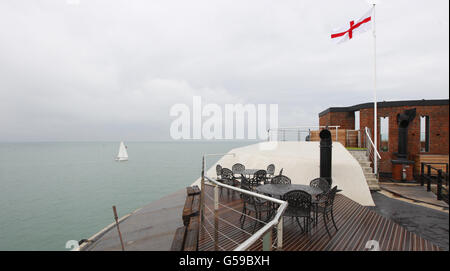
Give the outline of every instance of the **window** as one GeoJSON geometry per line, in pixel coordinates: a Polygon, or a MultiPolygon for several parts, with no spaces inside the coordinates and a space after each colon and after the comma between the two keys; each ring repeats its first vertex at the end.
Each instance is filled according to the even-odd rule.
{"type": "Polygon", "coordinates": [[[430,129],[429,116],[421,116],[420,119],[420,151],[423,152],[429,152],[429,148],[430,142],[429,143],[430,137],[430,129]]]}
{"type": "Polygon", "coordinates": [[[360,111],[355,111],[354,114],[354,118],[355,122],[354,124],[355,130],[360,130],[360,111]]]}
{"type": "Polygon", "coordinates": [[[380,149],[382,152],[386,152],[390,149],[388,148],[389,136],[389,117],[381,117],[380,120],[380,149]]]}

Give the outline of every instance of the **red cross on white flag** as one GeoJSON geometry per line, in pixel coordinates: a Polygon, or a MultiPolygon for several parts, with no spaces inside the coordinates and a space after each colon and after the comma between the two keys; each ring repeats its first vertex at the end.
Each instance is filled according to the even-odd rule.
{"type": "Polygon", "coordinates": [[[356,22],[352,20],[347,26],[332,30],[331,39],[339,44],[340,43],[344,42],[353,38],[356,34],[360,34],[367,31],[371,29],[372,27],[373,19],[372,21],[373,8],[372,8],[358,20],[356,22]]]}

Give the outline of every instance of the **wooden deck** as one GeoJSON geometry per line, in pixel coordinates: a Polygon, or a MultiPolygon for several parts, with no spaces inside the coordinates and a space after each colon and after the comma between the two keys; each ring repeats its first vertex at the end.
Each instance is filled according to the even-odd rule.
{"type": "MultiPolygon", "coordinates": [[[[337,232],[330,221],[329,226],[331,238],[327,235],[321,216],[317,226],[313,227],[309,233],[303,234],[295,220],[285,217],[283,231],[283,250],[288,251],[364,251],[368,240],[378,240],[381,251],[433,251],[440,250],[439,247],[400,226],[392,221],[342,195],[337,194],[334,207],[336,223],[339,229],[337,232]]],[[[249,237],[253,229],[254,220],[247,218],[243,229],[248,232],[240,231],[239,213],[242,209],[242,202],[237,194],[228,196],[225,188],[220,198],[219,212],[219,250],[232,250],[249,237]]],[[[206,186],[205,207],[205,220],[200,230],[199,251],[215,250],[213,238],[214,234],[214,216],[212,212],[213,208],[213,192],[211,186],[206,186]]],[[[249,250],[262,250],[262,241],[257,241],[249,250]]],[[[276,237],[274,229],[273,236],[276,237]]]]}

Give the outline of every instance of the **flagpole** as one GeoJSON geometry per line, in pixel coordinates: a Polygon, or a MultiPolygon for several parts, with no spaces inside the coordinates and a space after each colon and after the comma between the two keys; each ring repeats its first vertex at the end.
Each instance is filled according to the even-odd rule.
{"type": "Polygon", "coordinates": [[[377,89],[376,82],[376,33],[375,22],[376,24],[375,17],[375,6],[376,4],[374,2],[373,7],[373,30],[374,50],[374,146],[375,150],[373,154],[374,156],[374,172],[376,176],[377,174],[377,154],[378,150],[377,145],[377,140],[378,136],[377,131],[377,98],[376,87],[377,89]]]}

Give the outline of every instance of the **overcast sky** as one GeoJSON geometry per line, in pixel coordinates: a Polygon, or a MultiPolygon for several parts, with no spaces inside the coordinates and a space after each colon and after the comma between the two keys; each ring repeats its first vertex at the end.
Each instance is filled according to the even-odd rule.
{"type": "MultiPolygon", "coordinates": [[[[369,31],[341,45],[331,43],[330,34],[332,29],[343,26],[363,15],[371,7],[366,0],[327,1],[201,0],[136,0],[130,1],[108,0],[68,0],[28,1],[0,1],[0,141],[170,140],[169,129],[173,117],[169,116],[170,107],[178,102],[192,106],[192,96],[200,95],[205,103],[230,103],[279,104],[279,126],[318,125],[318,113],[329,107],[346,106],[373,101],[373,37],[369,31]]],[[[376,8],[378,101],[416,99],[448,99],[449,81],[449,0],[417,1],[380,1],[376,8]]]]}

